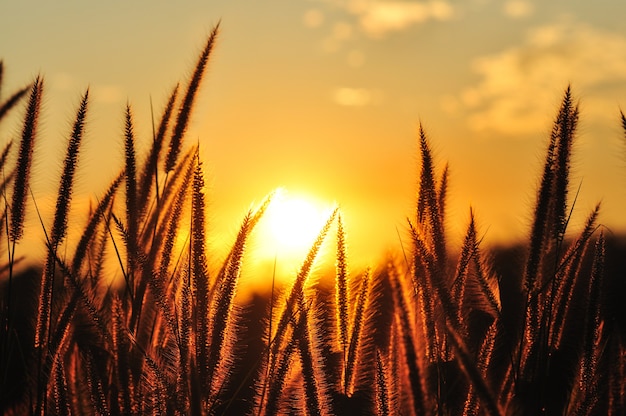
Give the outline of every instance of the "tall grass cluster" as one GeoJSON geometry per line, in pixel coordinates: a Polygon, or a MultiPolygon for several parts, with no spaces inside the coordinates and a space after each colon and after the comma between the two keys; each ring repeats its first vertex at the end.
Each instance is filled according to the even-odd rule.
{"type": "MultiPolygon", "coordinates": [[[[77,105],[75,121],[69,133],[53,218],[39,218],[48,249],[40,268],[24,270],[19,268],[26,210],[36,210],[29,189],[33,152],[41,138],[37,127],[46,86],[44,76],[0,102],[0,119],[24,105],[22,136],[5,144],[0,157],[3,204],[0,239],[4,259],[0,264],[0,409],[3,414],[233,414],[384,415],[625,414],[625,328],[606,302],[618,279],[608,267],[607,235],[598,224],[599,206],[593,210],[576,238],[565,238],[574,200],[569,187],[570,161],[580,111],[568,87],[549,136],[534,208],[529,240],[519,260],[496,260],[481,247],[481,236],[472,210],[462,246],[452,251],[446,241],[447,165],[442,169],[434,158],[426,131],[419,129],[420,170],[415,212],[407,219],[407,244],[385,263],[361,272],[351,270],[342,214],[337,208],[324,225],[290,285],[246,306],[235,302],[247,244],[271,199],[271,195],[242,219],[240,229],[221,267],[213,270],[208,261],[204,175],[198,147],[185,144],[187,127],[218,32],[217,26],[210,35],[187,84],[175,87],[163,109],[148,154],[138,157],[132,107],[125,108],[124,167],[94,204],[84,229],[73,244],[68,243],[68,223],[85,124],[90,115],[90,93],[87,89],[77,105]],[[311,272],[323,245],[335,244],[336,274],[318,279],[311,272]],[[106,264],[115,261],[125,282],[112,287],[106,264]]],[[[626,117],[620,117],[626,134],[626,117]]]]}

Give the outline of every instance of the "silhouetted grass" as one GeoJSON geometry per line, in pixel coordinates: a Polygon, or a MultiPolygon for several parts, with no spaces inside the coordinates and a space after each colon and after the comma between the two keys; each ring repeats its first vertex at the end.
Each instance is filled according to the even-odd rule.
{"type": "MultiPolygon", "coordinates": [[[[1,188],[4,199],[0,241],[8,249],[0,271],[0,410],[5,414],[389,414],[394,415],[623,414],[624,406],[626,334],[618,314],[625,287],[616,268],[615,236],[598,231],[599,205],[592,211],[577,238],[564,239],[571,211],[569,173],[579,109],[568,86],[548,141],[527,243],[518,251],[524,258],[513,262],[505,253],[483,249],[476,211],[472,208],[462,246],[452,249],[446,240],[447,164],[440,169],[425,131],[420,125],[418,139],[421,162],[415,214],[408,220],[406,249],[364,272],[349,270],[348,236],[338,207],[328,218],[288,288],[273,288],[269,300],[258,296],[252,305],[239,304],[236,297],[250,237],[271,201],[271,196],[247,213],[224,261],[213,270],[208,260],[213,248],[208,245],[205,179],[198,147],[185,144],[185,133],[218,32],[217,26],[209,36],[180,102],[177,85],[168,98],[144,160],[139,154],[130,104],[126,106],[123,134],[125,165],[90,210],[87,222],[77,237],[68,234],[74,178],[80,175],[79,154],[88,117],[89,91],[80,100],[61,174],[54,218],[39,221],[46,237],[47,255],[39,270],[16,273],[27,211],[33,150],[37,145],[43,77],[0,102],[0,121],[26,97],[22,131],[16,158],[10,140],[0,154],[1,188]],[[334,234],[336,267],[332,276],[314,276],[314,267],[321,250],[334,234]],[[123,282],[112,282],[112,274],[123,274],[123,282]],[[77,239],[74,251],[67,240],[77,239]]],[[[626,116],[620,119],[626,138],[626,116]]],[[[4,68],[0,61],[0,85],[4,68]]]]}

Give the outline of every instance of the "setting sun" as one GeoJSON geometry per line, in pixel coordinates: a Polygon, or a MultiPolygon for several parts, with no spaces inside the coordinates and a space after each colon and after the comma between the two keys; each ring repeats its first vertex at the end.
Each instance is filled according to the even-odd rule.
{"type": "Polygon", "coordinates": [[[297,263],[302,261],[311,245],[316,238],[331,212],[331,204],[324,204],[305,194],[292,193],[283,188],[278,188],[259,225],[257,237],[259,242],[259,255],[263,258],[273,258],[278,255],[280,263],[297,263]]]}

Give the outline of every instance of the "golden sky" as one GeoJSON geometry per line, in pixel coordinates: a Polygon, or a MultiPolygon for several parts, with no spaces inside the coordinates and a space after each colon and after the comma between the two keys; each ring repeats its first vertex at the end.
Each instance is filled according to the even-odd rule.
{"type": "MultiPolygon", "coordinates": [[[[4,96],[43,73],[47,84],[40,143],[36,152],[34,192],[42,210],[52,209],[67,133],[80,96],[88,85],[93,94],[87,137],[80,162],[82,174],[76,193],[81,200],[98,197],[123,164],[123,112],[127,100],[135,108],[136,133],[145,149],[151,140],[150,99],[159,115],[174,84],[187,78],[211,28],[221,19],[221,34],[211,59],[187,139],[189,145],[199,140],[206,170],[211,227],[215,240],[233,239],[245,211],[277,187],[315,199],[322,208],[338,203],[343,209],[352,257],[358,262],[376,262],[387,248],[399,249],[397,229],[403,235],[407,217],[413,213],[418,163],[416,140],[420,121],[425,127],[441,165],[450,162],[449,241],[460,241],[472,205],[487,243],[509,242],[527,236],[547,136],[564,90],[569,82],[581,104],[580,138],[574,150],[573,187],[582,186],[572,225],[575,230],[597,201],[603,200],[601,222],[616,230],[626,229],[626,146],[619,123],[619,107],[626,108],[626,3],[617,0],[501,1],[268,0],[264,1],[121,1],[91,2],[57,0],[0,2],[0,54],[6,65],[4,96]]],[[[4,143],[20,130],[17,120],[7,120],[0,127],[0,141],[4,143]]]]}

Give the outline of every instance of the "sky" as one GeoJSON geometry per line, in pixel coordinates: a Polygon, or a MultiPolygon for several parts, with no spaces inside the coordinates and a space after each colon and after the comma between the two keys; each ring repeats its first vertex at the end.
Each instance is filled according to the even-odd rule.
{"type": "MultiPolygon", "coordinates": [[[[417,139],[420,122],[431,141],[439,168],[450,163],[448,226],[451,244],[460,243],[472,206],[486,244],[510,243],[527,238],[547,138],[565,88],[570,84],[581,108],[580,127],[573,158],[572,187],[581,187],[570,229],[577,230],[594,205],[602,199],[601,222],[615,231],[626,230],[626,146],[619,122],[619,109],[626,107],[626,3],[615,0],[558,0],[547,2],[525,0],[393,1],[376,0],[124,1],[92,2],[60,1],[0,1],[0,55],[5,64],[4,96],[42,73],[46,81],[41,137],[36,153],[33,192],[42,210],[52,212],[69,127],[81,94],[88,86],[93,95],[76,193],[77,201],[95,200],[114,177],[123,164],[123,114],[127,101],[133,107],[140,147],[147,148],[152,135],[150,102],[159,115],[174,84],[186,81],[212,27],[220,21],[220,36],[210,61],[187,138],[187,146],[199,142],[207,175],[210,227],[214,242],[233,240],[246,209],[277,187],[315,200],[321,208],[338,204],[343,212],[352,264],[376,263],[387,250],[399,250],[401,236],[406,235],[406,218],[413,215],[419,165],[417,139]]],[[[19,131],[17,119],[0,125],[0,143],[5,143],[19,131]]]]}

